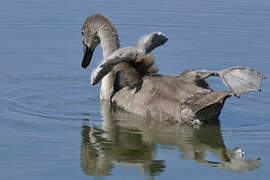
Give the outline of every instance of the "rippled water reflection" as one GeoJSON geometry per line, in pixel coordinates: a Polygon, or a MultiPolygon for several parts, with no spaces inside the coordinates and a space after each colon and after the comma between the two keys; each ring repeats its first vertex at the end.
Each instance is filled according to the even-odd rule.
{"type": "MultiPolygon", "coordinates": [[[[105,103],[100,108],[99,95],[99,86],[91,86],[89,82],[90,72],[102,57],[100,47],[95,53],[90,69],[85,71],[81,69],[82,50],[80,28],[85,18],[93,13],[100,12],[110,17],[117,26],[122,46],[130,46],[135,45],[139,36],[157,30],[164,32],[169,38],[168,43],[154,52],[161,73],[176,74],[187,69],[201,69],[218,70],[236,65],[249,66],[269,77],[270,37],[270,4],[267,0],[255,1],[251,0],[203,1],[198,0],[140,1],[128,2],[121,0],[113,3],[105,0],[98,1],[28,0],[23,2],[16,0],[2,0],[0,8],[0,152],[0,179],[86,179],[175,179],[179,177],[191,179],[199,178],[238,179],[264,179],[268,174],[270,159],[268,150],[270,146],[269,99],[270,85],[268,79],[262,83],[263,93],[248,93],[240,99],[231,98],[227,101],[220,118],[220,124],[200,127],[193,127],[143,120],[115,108],[109,109],[105,103]],[[245,154],[239,153],[240,148],[245,154]]],[[[216,90],[224,88],[217,78],[208,80],[216,90]]]]}
{"type": "Polygon", "coordinates": [[[148,175],[153,176],[158,175],[166,170],[166,165],[165,160],[158,159],[157,152],[159,147],[166,149],[178,149],[181,159],[188,159],[214,167],[230,170],[239,171],[250,171],[256,169],[261,165],[258,159],[245,158],[238,148],[232,149],[228,149],[224,142],[219,124],[211,125],[207,125],[196,128],[185,125],[173,124],[162,122],[151,121],[134,116],[115,107],[112,108],[108,103],[104,102],[101,105],[101,111],[104,121],[101,128],[87,125],[83,125],[81,154],[82,166],[85,173],[89,175],[104,176],[110,174],[116,164],[135,165],[139,170],[148,175]],[[208,159],[208,154],[217,156],[213,159],[208,159]]]}

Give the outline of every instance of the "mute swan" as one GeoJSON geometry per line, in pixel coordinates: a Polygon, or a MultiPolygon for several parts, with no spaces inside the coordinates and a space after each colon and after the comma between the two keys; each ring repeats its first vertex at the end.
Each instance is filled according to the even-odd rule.
{"type": "Polygon", "coordinates": [[[224,103],[227,98],[233,95],[239,96],[243,93],[250,91],[260,90],[260,83],[263,78],[262,74],[250,68],[244,67],[234,67],[220,71],[210,71],[204,70],[190,71],[186,71],[177,76],[160,75],[153,73],[149,73],[151,69],[155,69],[153,62],[153,58],[150,52],[167,41],[167,37],[162,32],[155,32],[142,37],[139,41],[137,47],[126,47],[120,48],[120,44],[116,28],[108,18],[100,14],[94,14],[86,19],[83,25],[82,30],[83,43],[85,47],[85,52],[82,63],[82,67],[85,68],[89,65],[94,51],[97,46],[100,42],[103,50],[103,60],[91,74],[91,84],[97,84],[101,79],[100,99],[110,101],[128,112],[142,116],[146,118],[153,119],[194,123],[206,123],[214,121],[218,118],[224,103]],[[223,82],[230,90],[228,91],[212,91],[205,79],[210,76],[219,76],[223,82]]]}

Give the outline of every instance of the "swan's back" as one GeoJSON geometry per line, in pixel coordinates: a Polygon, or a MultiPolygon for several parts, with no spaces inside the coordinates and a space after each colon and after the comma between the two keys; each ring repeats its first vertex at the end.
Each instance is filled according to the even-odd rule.
{"type": "Polygon", "coordinates": [[[177,121],[188,121],[192,122],[198,119],[202,121],[211,120],[217,118],[223,105],[224,101],[230,94],[227,92],[214,92],[204,88],[197,85],[195,81],[184,81],[181,76],[161,76],[158,75],[154,76],[144,76],[142,86],[139,92],[137,92],[126,87],[122,89],[114,95],[112,102],[116,104],[121,107],[124,107],[126,111],[143,116],[143,117],[160,120],[177,121]],[[207,107],[212,109],[211,113],[201,113],[202,111],[206,112],[207,107]],[[216,110],[213,110],[213,106],[215,106],[216,110]]]}

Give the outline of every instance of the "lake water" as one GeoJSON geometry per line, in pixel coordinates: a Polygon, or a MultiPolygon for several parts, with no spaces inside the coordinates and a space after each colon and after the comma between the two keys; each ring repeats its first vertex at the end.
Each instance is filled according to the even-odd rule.
{"type": "MultiPolygon", "coordinates": [[[[139,1],[80,0],[76,1],[66,0],[23,0],[1,0],[0,14],[0,179],[6,180],[23,179],[31,180],[42,179],[157,179],[241,179],[268,179],[270,164],[270,86],[269,79],[264,80],[262,84],[263,91],[245,94],[239,99],[233,97],[227,100],[221,115],[219,124],[204,126],[199,128],[182,125],[173,125],[142,120],[122,112],[111,115],[107,104],[99,104],[99,85],[91,86],[89,82],[90,73],[102,57],[101,48],[97,48],[90,68],[83,70],[80,65],[83,57],[80,28],[85,19],[93,13],[103,13],[111,19],[118,29],[122,46],[134,46],[140,36],[157,30],[165,33],[170,40],[164,45],[153,52],[161,73],[176,74],[187,69],[199,69],[218,70],[237,65],[250,66],[270,78],[270,0],[255,0],[197,0],[139,1]],[[243,156],[237,155],[235,147],[245,152],[243,156]]],[[[219,79],[208,80],[216,90],[224,88],[219,79]]]]}

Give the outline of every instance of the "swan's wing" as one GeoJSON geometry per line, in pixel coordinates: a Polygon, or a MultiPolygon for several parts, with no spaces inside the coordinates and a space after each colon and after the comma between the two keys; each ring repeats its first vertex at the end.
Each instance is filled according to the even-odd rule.
{"type": "Polygon", "coordinates": [[[222,70],[218,72],[219,77],[221,78],[226,87],[233,91],[235,94],[235,95],[239,96],[243,93],[251,91],[260,91],[260,84],[262,80],[264,77],[261,73],[257,72],[254,70],[250,68],[246,67],[230,67],[232,68],[222,70]]]}
{"type": "Polygon", "coordinates": [[[138,54],[137,48],[133,47],[124,47],[126,48],[121,48],[113,52],[108,58],[109,59],[104,60],[99,64],[97,68],[92,71],[91,76],[91,84],[94,85],[98,83],[101,79],[111,71],[114,66],[122,62],[129,62],[135,60],[138,54]]]}
{"type": "Polygon", "coordinates": [[[128,63],[122,63],[115,66],[114,66],[113,70],[115,73],[116,79],[115,77],[114,84],[114,90],[112,94],[110,99],[112,100],[112,98],[116,92],[125,87],[127,87],[130,89],[136,89],[135,92],[136,93],[141,88],[142,84],[143,83],[142,78],[138,71],[132,66],[128,63]]]}
{"type": "Polygon", "coordinates": [[[138,41],[137,45],[138,49],[142,51],[145,54],[149,53],[154,49],[162,45],[167,42],[168,38],[167,39],[166,35],[161,32],[152,32],[151,34],[145,35],[141,37],[138,41]]]}
{"type": "Polygon", "coordinates": [[[98,83],[101,79],[111,71],[114,66],[122,62],[126,62],[128,63],[144,56],[149,53],[154,49],[163,44],[168,40],[166,36],[163,33],[159,32],[155,32],[148,35],[143,36],[138,42],[138,47],[127,47],[121,48],[115,51],[106,59],[101,62],[96,69],[93,70],[91,74],[91,84],[94,85],[98,83]]]}

